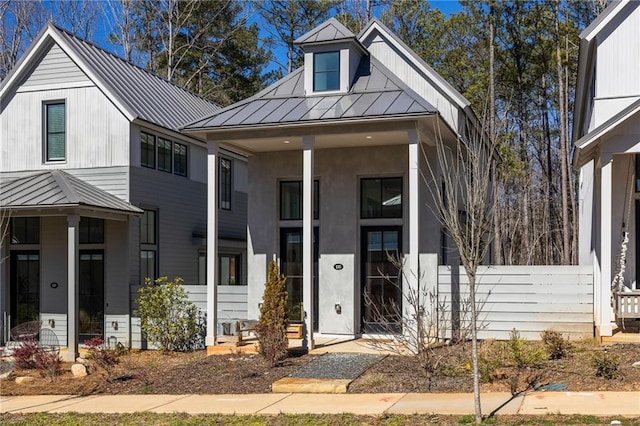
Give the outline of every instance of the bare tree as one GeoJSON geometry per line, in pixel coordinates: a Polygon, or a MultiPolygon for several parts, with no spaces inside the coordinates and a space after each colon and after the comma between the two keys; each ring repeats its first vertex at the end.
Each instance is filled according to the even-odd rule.
{"type": "Polygon", "coordinates": [[[2,80],[14,67],[22,54],[33,40],[46,21],[46,11],[41,1],[30,1],[0,0],[0,80],[2,80]]]}
{"type": "Polygon", "coordinates": [[[496,142],[486,136],[479,123],[468,122],[466,131],[452,143],[448,143],[443,139],[439,126],[434,129],[436,145],[435,152],[438,167],[432,165],[432,159],[427,158],[427,152],[423,151],[428,167],[429,175],[423,177],[431,193],[434,203],[434,212],[456,245],[461,262],[469,281],[470,313],[470,326],[472,345],[472,360],[476,422],[480,423],[482,419],[479,382],[478,357],[478,313],[480,309],[480,303],[477,299],[477,270],[487,256],[491,241],[495,200],[491,192],[492,185],[491,164],[497,157],[496,142]]]}
{"type": "Polygon", "coordinates": [[[102,3],[104,10],[104,14],[109,32],[109,40],[122,46],[124,59],[128,61],[135,62],[133,56],[135,44],[135,36],[136,24],[134,11],[138,0],[108,0],[102,3]]]}
{"type": "Polygon", "coordinates": [[[99,3],[91,1],[69,0],[56,0],[52,5],[57,24],[79,37],[89,40],[94,38],[96,23],[102,11],[99,3]]]}

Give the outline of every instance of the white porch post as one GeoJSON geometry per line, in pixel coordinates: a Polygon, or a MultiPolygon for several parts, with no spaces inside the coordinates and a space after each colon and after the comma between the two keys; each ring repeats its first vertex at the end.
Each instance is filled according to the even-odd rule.
{"type": "Polygon", "coordinates": [[[601,212],[600,216],[601,220],[600,227],[601,236],[600,240],[601,248],[600,254],[601,276],[600,294],[598,306],[594,306],[600,320],[598,326],[600,336],[612,336],[612,330],[611,286],[612,276],[612,193],[613,189],[612,180],[613,154],[609,153],[601,153],[601,187],[600,206],[601,212]]]}
{"type": "Polygon", "coordinates": [[[303,303],[304,313],[303,326],[304,328],[302,346],[303,350],[310,350],[314,348],[313,329],[313,316],[317,314],[313,310],[313,266],[314,262],[313,243],[313,201],[314,197],[313,193],[314,173],[314,136],[304,136],[303,139],[303,243],[303,303]]]}
{"type": "MultiPolygon", "coordinates": [[[[417,129],[413,128],[408,131],[408,170],[409,184],[408,188],[409,224],[409,244],[408,271],[404,271],[409,291],[415,291],[419,298],[420,293],[419,284],[420,275],[419,254],[420,225],[419,216],[420,207],[419,186],[420,179],[419,166],[419,147],[420,141],[417,129]]],[[[409,324],[412,318],[415,318],[414,306],[408,304],[403,313],[405,324],[409,324]]]]}
{"type": "Polygon", "coordinates": [[[218,193],[217,175],[218,165],[218,143],[213,141],[208,141],[207,145],[208,151],[208,169],[207,192],[207,265],[206,271],[207,295],[207,323],[206,346],[214,346],[216,343],[217,321],[217,291],[216,280],[217,274],[218,240],[217,203],[218,193]]]}
{"type": "Polygon", "coordinates": [[[79,225],[80,217],[77,215],[67,215],[68,227],[68,245],[67,262],[68,270],[67,274],[68,280],[67,289],[68,293],[67,316],[68,337],[67,346],[67,351],[64,357],[66,362],[74,362],[78,354],[78,335],[79,327],[78,323],[79,295],[79,258],[78,254],[79,236],[79,225]]]}

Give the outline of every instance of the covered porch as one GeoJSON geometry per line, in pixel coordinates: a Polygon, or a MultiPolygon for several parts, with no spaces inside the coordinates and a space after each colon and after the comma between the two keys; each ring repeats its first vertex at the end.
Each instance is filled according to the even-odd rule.
{"type": "Polygon", "coordinates": [[[32,174],[3,182],[0,187],[0,212],[5,232],[2,236],[0,271],[2,286],[0,290],[0,307],[2,311],[3,339],[8,338],[8,330],[26,321],[38,321],[55,333],[61,346],[68,348],[62,352],[65,360],[72,361],[77,357],[79,344],[93,337],[109,339],[128,345],[130,341],[128,284],[129,280],[129,255],[130,217],[143,213],[140,209],[68,173],[55,170],[32,174]]]}

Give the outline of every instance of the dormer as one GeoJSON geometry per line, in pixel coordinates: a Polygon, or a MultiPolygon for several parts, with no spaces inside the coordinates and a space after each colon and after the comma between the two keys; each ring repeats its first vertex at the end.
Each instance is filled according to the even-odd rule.
{"type": "Polygon", "coordinates": [[[369,54],[353,33],[349,30],[335,18],[332,18],[297,39],[294,43],[300,46],[304,53],[304,86],[306,95],[341,93],[348,92],[356,74],[361,58],[369,54]]]}

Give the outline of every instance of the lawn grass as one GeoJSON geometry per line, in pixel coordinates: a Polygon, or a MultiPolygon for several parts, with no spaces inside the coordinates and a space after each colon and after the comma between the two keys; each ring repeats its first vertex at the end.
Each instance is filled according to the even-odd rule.
{"type": "MultiPolygon", "coordinates": [[[[313,415],[313,414],[265,416],[189,415],[184,413],[160,414],[146,413],[114,414],[86,414],[70,413],[58,414],[46,413],[24,414],[0,414],[0,424],[6,425],[53,426],[57,425],[72,426],[99,425],[202,425],[259,426],[265,425],[286,426],[320,425],[333,426],[343,425],[386,426],[413,425],[456,425],[473,423],[473,416],[404,415],[360,416],[351,414],[313,415]]],[[[626,419],[576,415],[568,416],[559,415],[527,416],[499,416],[486,420],[486,424],[499,425],[592,425],[596,424],[607,425],[613,420],[620,420],[623,425],[640,425],[640,418],[626,419]]]]}

